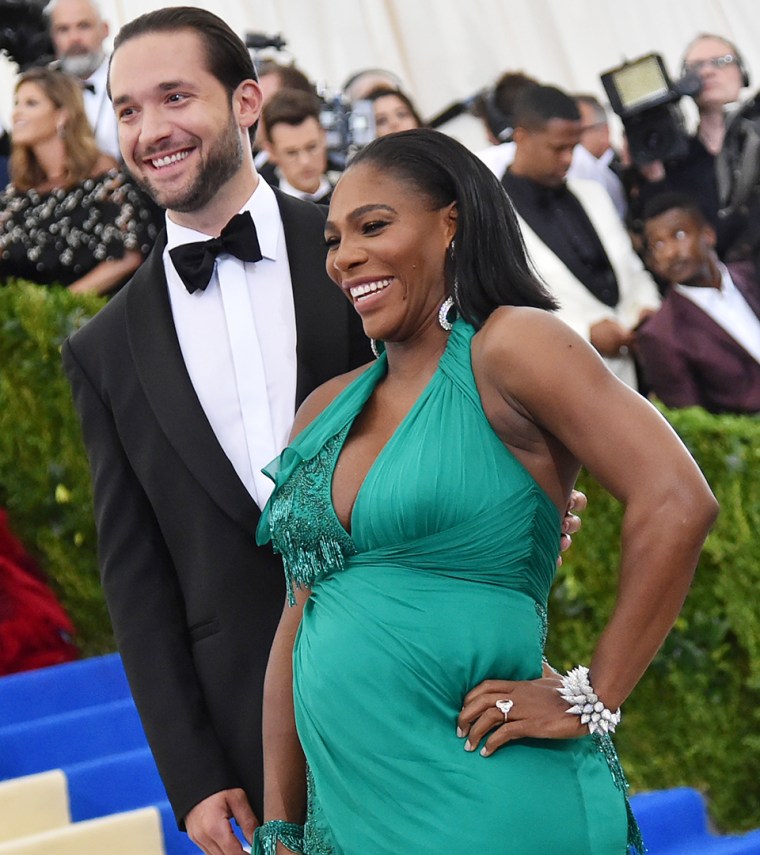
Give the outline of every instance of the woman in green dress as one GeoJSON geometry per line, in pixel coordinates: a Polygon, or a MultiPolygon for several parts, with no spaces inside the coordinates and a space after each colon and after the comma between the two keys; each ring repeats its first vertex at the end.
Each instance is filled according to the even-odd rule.
{"type": "Polygon", "coordinates": [[[257,831],[256,851],[346,855],[461,855],[465,853],[623,855],[637,840],[625,797],[625,783],[609,735],[619,720],[619,709],[656,653],[679,612],[717,505],[700,472],[670,427],[646,401],[615,378],[590,346],[550,313],[555,301],[530,270],[509,200],[492,174],[460,144],[434,131],[411,131],[377,140],[358,155],[335,189],[326,230],[328,272],[361,316],[366,333],[380,345],[378,361],[318,388],[299,410],[291,444],[269,470],[276,488],[260,522],[259,537],[283,555],[290,593],[271,654],[265,687],[265,825],[257,831]],[[556,563],[561,520],[582,462],[625,505],[619,597],[591,660],[590,671],[562,678],[542,661],[546,605],[556,563]]]}

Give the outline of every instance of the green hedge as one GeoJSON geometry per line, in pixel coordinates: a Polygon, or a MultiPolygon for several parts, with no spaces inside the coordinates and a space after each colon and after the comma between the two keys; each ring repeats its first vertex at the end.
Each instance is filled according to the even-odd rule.
{"type": "MultiPolygon", "coordinates": [[[[684,611],[660,655],[627,703],[617,743],[634,790],[688,785],[700,788],[708,795],[714,820],[722,830],[738,831],[760,826],[760,609],[756,593],[760,588],[760,563],[754,556],[760,524],[760,420],[744,417],[713,417],[698,409],[665,413],[701,465],[720,502],[722,513],[709,539],[684,611]]],[[[63,290],[17,284],[0,289],[0,501],[8,507],[15,530],[39,556],[53,579],[80,632],[80,644],[87,655],[113,650],[113,640],[98,583],[88,470],[59,355],[61,341],[102,305],[102,300],[76,298],[63,290]]],[[[595,483],[585,476],[580,485],[590,497],[583,529],[560,571],[550,605],[549,658],[559,668],[586,661],[614,602],[620,509],[595,483]]]]}
{"type": "Polygon", "coordinates": [[[65,338],[72,333],[104,304],[104,299],[76,297],[61,288],[45,288],[20,282],[0,287],[0,503],[8,509],[11,526],[28,547],[39,558],[78,629],[80,647],[86,656],[114,650],[114,642],[98,579],[89,472],[69,388],[61,366],[60,348],[65,338]]]}

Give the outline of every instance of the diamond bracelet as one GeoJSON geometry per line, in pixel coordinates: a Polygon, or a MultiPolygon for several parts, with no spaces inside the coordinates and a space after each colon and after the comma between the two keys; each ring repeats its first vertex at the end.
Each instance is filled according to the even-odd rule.
{"type": "Polygon", "coordinates": [[[580,716],[581,723],[588,726],[591,735],[598,731],[602,733],[614,733],[622,717],[620,708],[613,712],[607,708],[594,691],[589,680],[589,668],[579,665],[561,677],[562,686],[557,689],[561,696],[570,706],[566,712],[580,716]]]}

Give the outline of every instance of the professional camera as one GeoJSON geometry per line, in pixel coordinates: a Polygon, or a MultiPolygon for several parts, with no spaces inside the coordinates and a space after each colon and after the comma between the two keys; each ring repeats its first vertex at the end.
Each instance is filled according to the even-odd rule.
{"type": "Polygon", "coordinates": [[[19,67],[22,72],[33,65],[43,65],[53,59],[53,47],[48,32],[47,23],[42,12],[43,3],[26,0],[0,0],[0,52],[6,53],[19,67]]]}
{"type": "Polygon", "coordinates": [[[646,164],[658,160],[662,161],[673,160],[686,155],[688,150],[688,136],[679,102],[684,95],[695,96],[699,93],[701,84],[698,75],[689,72],[676,82],[670,80],[661,55],[652,53],[626,63],[601,75],[601,79],[613,110],[621,117],[627,136],[630,154],[635,163],[646,164]]]}
{"type": "Polygon", "coordinates": [[[320,114],[320,122],[326,131],[329,160],[332,168],[343,170],[356,152],[374,139],[376,135],[373,103],[368,100],[359,100],[352,103],[340,92],[322,91],[320,95],[322,102],[320,114]]]}

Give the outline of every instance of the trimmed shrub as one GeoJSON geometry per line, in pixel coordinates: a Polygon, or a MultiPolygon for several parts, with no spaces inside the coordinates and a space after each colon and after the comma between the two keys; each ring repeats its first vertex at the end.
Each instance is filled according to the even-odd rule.
{"type": "Polygon", "coordinates": [[[24,283],[12,283],[0,288],[0,497],[0,503],[8,509],[12,529],[37,557],[78,630],[78,643],[85,656],[114,650],[114,643],[98,577],[90,479],[79,426],[73,407],[69,386],[62,369],[60,349],[65,338],[72,333],[104,304],[104,298],[80,298],[61,288],[48,288],[24,283]]]}
{"type": "MultiPolygon", "coordinates": [[[[714,821],[726,832],[760,827],[760,651],[759,563],[754,557],[754,536],[760,529],[760,420],[749,417],[718,417],[696,410],[663,411],[702,467],[721,504],[721,514],[704,550],[692,589],[681,616],[657,658],[626,704],[616,741],[633,789],[654,789],[684,785],[698,787],[709,796],[714,821]]],[[[8,508],[14,529],[48,571],[79,632],[80,647],[88,655],[112,651],[113,641],[98,579],[89,472],[59,352],[62,341],[103,305],[102,298],[79,298],[66,291],[19,283],[0,288],[0,500],[8,508]]],[[[549,660],[560,669],[587,662],[615,599],[621,507],[585,474],[578,485],[590,498],[583,529],[559,571],[550,602],[549,660]]]]}

